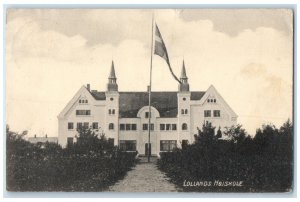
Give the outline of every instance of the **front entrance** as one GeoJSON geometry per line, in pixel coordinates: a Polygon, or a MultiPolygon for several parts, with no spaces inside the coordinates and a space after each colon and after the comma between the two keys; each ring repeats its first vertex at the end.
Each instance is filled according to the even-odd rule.
{"type": "Polygon", "coordinates": [[[148,143],[146,143],[145,146],[145,156],[146,156],[150,155],[151,157],[151,142],[148,147],[148,143]]]}

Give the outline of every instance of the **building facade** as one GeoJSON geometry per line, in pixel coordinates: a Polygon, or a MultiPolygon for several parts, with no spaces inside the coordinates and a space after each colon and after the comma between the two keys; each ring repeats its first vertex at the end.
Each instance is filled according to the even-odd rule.
{"type": "Polygon", "coordinates": [[[194,134],[197,134],[197,128],[201,128],[203,123],[210,122],[213,126],[223,128],[227,126],[235,125],[237,121],[237,115],[230,107],[212,85],[205,91],[190,91],[184,61],[182,68],[179,87],[177,92],[151,92],[151,109],[149,114],[148,97],[148,92],[119,92],[115,70],[113,61],[111,70],[108,80],[107,89],[104,93],[90,89],[90,85],[82,86],[58,116],[59,134],[58,139],[58,143],[64,147],[68,144],[75,142],[78,135],[77,128],[82,127],[88,127],[93,129],[106,136],[115,145],[119,145],[121,149],[128,151],[137,151],[141,155],[147,155],[149,151],[153,155],[159,155],[160,152],[172,150],[175,147],[181,147],[194,141],[194,134]],[[150,127],[150,143],[148,146],[148,127],[150,127]],[[149,117],[150,116],[151,123],[149,126],[149,117]]]}

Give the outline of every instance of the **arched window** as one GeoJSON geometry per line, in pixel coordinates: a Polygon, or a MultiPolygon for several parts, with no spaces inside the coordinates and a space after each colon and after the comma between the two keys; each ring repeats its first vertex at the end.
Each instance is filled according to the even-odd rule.
{"type": "Polygon", "coordinates": [[[188,114],[188,109],[185,109],[185,114],[188,114]]]}
{"type": "Polygon", "coordinates": [[[109,114],[111,114],[111,109],[108,110],[109,114]]]}
{"type": "Polygon", "coordinates": [[[85,100],[85,103],[88,103],[88,100],[85,100]]]}
{"type": "Polygon", "coordinates": [[[112,109],[112,114],[115,114],[115,109],[112,109]]]}
{"type": "Polygon", "coordinates": [[[114,129],[114,125],[115,124],[111,123],[109,125],[109,130],[113,130],[114,129]]]}
{"type": "Polygon", "coordinates": [[[181,109],[181,114],[184,114],[184,109],[181,109]]]}
{"type": "Polygon", "coordinates": [[[79,103],[81,103],[81,100],[79,100],[79,103]]]}
{"type": "Polygon", "coordinates": [[[187,130],[187,125],[188,124],[184,123],[182,125],[182,130],[187,130]]]}

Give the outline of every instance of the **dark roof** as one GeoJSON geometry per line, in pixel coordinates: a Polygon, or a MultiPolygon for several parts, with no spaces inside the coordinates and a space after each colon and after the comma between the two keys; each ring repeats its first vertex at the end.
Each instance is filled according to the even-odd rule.
{"type": "MultiPolygon", "coordinates": [[[[119,112],[121,118],[135,118],[139,110],[143,107],[148,105],[149,100],[148,96],[148,92],[119,92],[120,98],[119,96],[120,108],[119,112]]],[[[151,92],[151,105],[156,108],[159,112],[161,117],[176,117],[178,111],[177,106],[177,92],[176,91],[172,92],[151,92]]],[[[92,91],[91,93],[96,100],[106,100],[105,92],[92,91]]],[[[195,92],[191,92],[191,100],[200,100],[205,93],[206,92],[200,91],[195,92]]]]}

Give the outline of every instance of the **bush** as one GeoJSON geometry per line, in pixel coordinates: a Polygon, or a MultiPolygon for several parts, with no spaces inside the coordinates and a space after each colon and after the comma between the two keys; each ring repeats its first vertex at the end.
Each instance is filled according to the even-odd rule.
{"type": "Polygon", "coordinates": [[[274,125],[264,125],[262,129],[258,129],[254,138],[250,137],[243,128],[239,125],[228,128],[224,131],[224,135],[230,137],[226,140],[219,139],[220,133],[214,134],[214,128],[209,124],[204,125],[195,137],[195,143],[188,146],[182,149],[178,149],[168,153],[161,153],[161,158],[158,162],[158,167],[168,175],[171,179],[174,182],[185,191],[210,192],[214,192],[218,191],[225,192],[282,192],[291,191],[292,187],[293,171],[293,125],[288,121],[278,130],[274,125]],[[215,180],[220,181],[231,181],[229,182],[243,181],[243,186],[214,186],[215,180]],[[195,182],[196,181],[201,182],[208,181],[212,182],[212,186],[184,186],[185,181],[195,182]]]}
{"type": "Polygon", "coordinates": [[[7,127],[7,181],[7,190],[10,191],[101,191],[107,189],[107,187],[123,177],[130,168],[134,166],[136,153],[128,153],[122,152],[108,142],[104,136],[100,138],[95,139],[95,133],[89,129],[81,131],[79,141],[75,144],[63,150],[59,145],[51,143],[47,143],[44,148],[31,144],[23,139],[26,132],[19,134],[9,131],[9,128],[7,127]]]}

